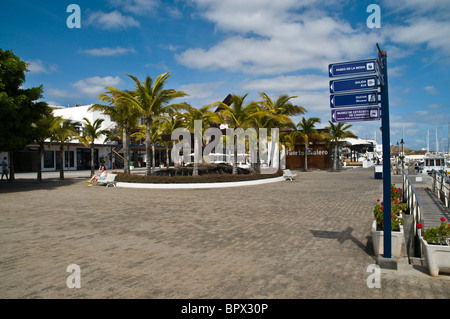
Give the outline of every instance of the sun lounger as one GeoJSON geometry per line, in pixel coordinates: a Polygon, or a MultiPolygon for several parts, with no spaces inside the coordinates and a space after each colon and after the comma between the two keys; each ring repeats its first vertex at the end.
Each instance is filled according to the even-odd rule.
{"type": "Polygon", "coordinates": [[[294,174],[288,169],[284,170],[283,171],[283,176],[285,180],[289,180],[288,179],[292,181],[297,175],[298,174],[294,174]]]}
{"type": "Polygon", "coordinates": [[[97,180],[97,183],[100,184],[106,184],[106,188],[107,187],[111,186],[116,187],[115,176],[116,178],[117,174],[107,174],[106,178],[103,180],[97,180]]]}

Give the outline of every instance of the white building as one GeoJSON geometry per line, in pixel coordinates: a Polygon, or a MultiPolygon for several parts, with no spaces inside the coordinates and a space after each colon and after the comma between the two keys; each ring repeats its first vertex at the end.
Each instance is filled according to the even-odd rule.
{"type": "MultiPolygon", "coordinates": [[[[85,117],[92,123],[99,118],[104,119],[100,129],[105,130],[113,129],[116,125],[109,117],[100,112],[94,112],[88,110],[91,105],[86,105],[82,106],[69,107],[55,106],[50,106],[53,110],[54,116],[61,116],[62,118],[78,122],[77,129],[82,130],[86,123],[85,117]]],[[[75,139],[64,146],[63,162],[65,170],[86,170],[90,169],[91,161],[91,149],[75,139]]],[[[14,153],[14,166],[15,172],[26,172],[37,171],[39,160],[39,144],[30,144],[22,151],[14,153]]],[[[101,136],[95,141],[94,156],[95,169],[100,163],[104,163],[107,168],[112,168],[111,153],[117,147],[117,143],[111,142],[104,142],[106,136],[101,136]]],[[[45,144],[43,157],[41,161],[41,165],[42,171],[52,171],[59,170],[59,151],[60,147],[59,143],[54,143],[50,144],[48,139],[45,144]]],[[[7,153],[2,153],[1,157],[7,156],[7,153]]]]}

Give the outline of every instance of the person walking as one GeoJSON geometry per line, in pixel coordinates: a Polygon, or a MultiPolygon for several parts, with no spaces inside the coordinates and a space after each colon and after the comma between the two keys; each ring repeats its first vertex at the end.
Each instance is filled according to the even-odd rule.
{"type": "Polygon", "coordinates": [[[8,164],[6,160],[7,159],[5,156],[2,162],[2,175],[1,179],[3,182],[3,178],[5,174],[6,176],[6,180],[8,180],[8,164]]]}

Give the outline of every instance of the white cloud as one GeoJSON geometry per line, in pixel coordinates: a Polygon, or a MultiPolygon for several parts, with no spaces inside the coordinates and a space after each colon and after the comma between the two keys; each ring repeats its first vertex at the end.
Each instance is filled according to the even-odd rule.
{"type": "Polygon", "coordinates": [[[58,98],[56,99],[63,98],[71,98],[76,96],[74,93],[69,91],[65,90],[50,88],[46,90],[45,89],[46,96],[47,94],[53,98],[58,98]]]}
{"type": "Polygon", "coordinates": [[[415,45],[426,44],[429,49],[439,50],[440,51],[447,55],[450,54],[450,41],[447,40],[450,38],[450,24],[446,21],[438,21],[427,18],[410,19],[409,25],[403,26],[389,26],[389,32],[386,33],[391,39],[395,43],[410,45],[415,45]]]}
{"type": "Polygon", "coordinates": [[[433,86],[425,86],[424,88],[427,93],[431,95],[437,95],[438,93],[437,89],[433,86]]]}
{"type": "Polygon", "coordinates": [[[183,97],[183,99],[203,99],[213,96],[216,91],[224,82],[220,81],[218,82],[200,83],[196,83],[184,85],[178,88],[177,90],[180,90],[190,95],[186,97],[183,97]]]}
{"type": "Polygon", "coordinates": [[[154,12],[155,10],[159,5],[159,1],[157,0],[109,0],[110,5],[122,8],[124,11],[132,13],[136,15],[143,15],[154,12]]]}
{"type": "Polygon", "coordinates": [[[217,28],[226,32],[227,37],[208,49],[200,48],[191,48],[175,56],[179,63],[189,67],[208,70],[225,69],[229,71],[256,74],[281,74],[298,70],[317,69],[325,72],[327,64],[345,59],[356,59],[373,53],[373,44],[380,41],[381,35],[369,31],[359,32],[351,27],[348,22],[332,18],[324,13],[307,8],[311,1],[301,2],[288,0],[284,1],[224,1],[206,2],[202,0],[196,1],[202,11],[205,18],[215,23],[217,28]],[[305,11],[298,14],[300,8],[305,11]]]}
{"type": "Polygon", "coordinates": [[[298,76],[282,76],[271,78],[258,79],[246,82],[241,85],[244,90],[263,92],[267,91],[272,92],[280,92],[296,90],[308,91],[313,90],[322,90],[328,86],[329,82],[329,78],[324,76],[312,75],[302,75],[298,76]]]}
{"type": "Polygon", "coordinates": [[[29,64],[27,68],[32,74],[37,74],[46,73],[44,74],[52,73],[58,71],[59,67],[56,64],[45,62],[39,59],[34,60],[26,61],[29,64]]]}
{"type": "Polygon", "coordinates": [[[141,24],[132,17],[122,15],[122,13],[116,10],[109,13],[101,12],[103,11],[92,12],[89,16],[87,20],[87,25],[94,25],[100,28],[105,29],[124,29],[130,27],[139,27],[141,24]]]}
{"type": "Polygon", "coordinates": [[[78,89],[80,93],[86,96],[91,97],[96,97],[105,91],[105,87],[110,86],[115,87],[122,84],[122,80],[118,76],[114,77],[110,76],[102,77],[97,76],[93,77],[78,81],[72,85],[78,89]]]}
{"type": "Polygon", "coordinates": [[[117,56],[124,55],[130,53],[135,53],[135,52],[134,48],[127,48],[119,47],[113,48],[103,47],[105,48],[88,49],[84,50],[80,50],[79,53],[81,53],[94,56],[117,56]]]}

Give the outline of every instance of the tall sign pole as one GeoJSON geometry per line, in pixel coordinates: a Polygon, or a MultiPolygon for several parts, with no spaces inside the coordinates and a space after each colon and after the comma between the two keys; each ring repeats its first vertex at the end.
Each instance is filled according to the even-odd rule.
{"type": "Polygon", "coordinates": [[[377,59],[370,59],[358,61],[345,62],[330,64],[328,66],[329,77],[334,79],[329,82],[331,117],[332,122],[361,121],[372,121],[381,119],[381,124],[383,151],[383,198],[384,212],[383,216],[384,228],[384,251],[383,256],[386,260],[379,259],[379,263],[388,268],[396,267],[396,262],[392,257],[391,201],[391,179],[390,156],[390,134],[389,111],[388,81],[387,66],[387,55],[386,51],[381,50],[377,43],[377,59]],[[381,104],[381,109],[378,108],[378,104],[381,104]]]}
{"type": "Polygon", "coordinates": [[[392,257],[391,246],[392,241],[391,216],[391,182],[390,159],[390,132],[389,109],[388,82],[387,65],[387,55],[386,51],[382,51],[377,44],[378,58],[378,62],[380,66],[381,98],[381,119],[383,162],[383,191],[384,221],[384,252],[383,257],[388,259],[392,257]]]}

